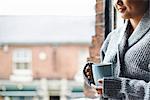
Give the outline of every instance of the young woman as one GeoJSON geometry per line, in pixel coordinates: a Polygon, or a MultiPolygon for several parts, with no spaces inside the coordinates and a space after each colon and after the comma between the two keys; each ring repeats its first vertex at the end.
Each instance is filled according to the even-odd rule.
{"type": "MultiPolygon", "coordinates": [[[[103,98],[107,98],[109,100],[150,100],[150,13],[149,0],[113,0],[114,4],[115,7],[120,14],[120,16],[126,20],[125,24],[121,27],[116,29],[110,33],[104,42],[101,48],[100,55],[101,53],[101,62],[106,63],[112,63],[114,68],[114,77],[103,77],[105,78],[99,80],[99,84],[103,84],[98,87],[97,91],[103,98]]],[[[91,78],[91,71],[90,67],[87,66],[84,71],[85,77],[87,79],[86,81],[91,78]]],[[[92,87],[97,88],[91,83],[93,82],[86,82],[89,83],[92,87]]]]}

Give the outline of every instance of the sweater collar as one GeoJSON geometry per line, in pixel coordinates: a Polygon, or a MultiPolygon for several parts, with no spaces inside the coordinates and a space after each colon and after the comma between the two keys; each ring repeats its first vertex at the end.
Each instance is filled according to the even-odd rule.
{"type": "Polygon", "coordinates": [[[150,14],[149,9],[144,15],[138,25],[129,38],[128,41],[129,44],[127,45],[130,47],[139,41],[150,29],[150,14]]]}
{"type": "MultiPolygon", "coordinates": [[[[128,40],[128,46],[131,47],[132,46],[140,40],[150,29],[150,11],[148,10],[144,15],[139,23],[136,28],[131,35],[128,40]]],[[[130,23],[129,20],[126,20],[124,25],[121,31],[118,43],[119,45],[124,34],[127,30],[127,27],[129,24],[130,23]]]]}

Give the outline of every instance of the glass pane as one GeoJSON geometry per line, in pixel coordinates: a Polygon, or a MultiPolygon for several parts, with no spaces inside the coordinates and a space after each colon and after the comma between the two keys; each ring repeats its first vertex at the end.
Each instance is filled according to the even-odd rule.
{"type": "Polygon", "coordinates": [[[24,63],[24,69],[29,69],[29,64],[28,63],[24,63]]]}

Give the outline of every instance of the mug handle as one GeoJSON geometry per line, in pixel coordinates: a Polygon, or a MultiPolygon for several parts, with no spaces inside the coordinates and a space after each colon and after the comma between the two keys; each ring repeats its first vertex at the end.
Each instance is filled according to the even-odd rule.
{"type": "Polygon", "coordinates": [[[90,87],[92,82],[92,84],[96,84],[94,82],[92,70],[92,64],[94,63],[89,62],[87,63],[86,63],[85,67],[84,65],[83,74],[84,78],[86,82],[90,87]],[[88,80],[86,73],[85,75],[85,70],[88,65],[91,69],[91,77],[93,78],[89,79],[88,80]]]}

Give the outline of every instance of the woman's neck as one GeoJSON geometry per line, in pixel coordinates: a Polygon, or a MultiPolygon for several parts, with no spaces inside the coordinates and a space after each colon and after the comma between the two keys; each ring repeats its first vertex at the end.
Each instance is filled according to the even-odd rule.
{"type": "Polygon", "coordinates": [[[144,6],[146,6],[143,10],[143,11],[139,16],[135,16],[135,17],[129,19],[132,27],[133,27],[133,30],[135,30],[135,29],[139,23],[142,18],[144,14],[149,8],[149,2],[147,1],[146,5],[144,6]]]}
{"type": "Polygon", "coordinates": [[[139,23],[142,17],[143,16],[138,16],[140,17],[132,18],[130,20],[131,25],[133,29],[134,31],[135,29],[139,23]]]}

